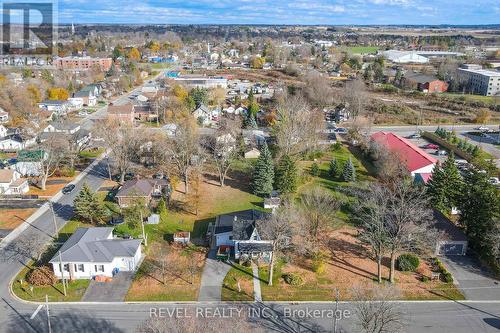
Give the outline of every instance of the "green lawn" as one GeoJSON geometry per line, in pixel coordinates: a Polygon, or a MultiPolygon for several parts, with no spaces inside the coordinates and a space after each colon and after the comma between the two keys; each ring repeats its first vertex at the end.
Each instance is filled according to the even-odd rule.
{"type": "Polygon", "coordinates": [[[487,96],[477,95],[468,94],[450,93],[446,92],[441,94],[441,96],[446,97],[450,97],[458,99],[464,99],[467,101],[482,102],[488,104],[500,104],[500,98],[495,98],[491,96],[487,96]]]}
{"type": "Polygon", "coordinates": [[[374,54],[380,49],[376,46],[351,46],[349,47],[344,47],[346,50],[354,54],[374,54]]]}
{"type": "Polygon", "coordinates": [[[104,152],[104,148],[100,148],[96,150],[85,150],[79,153],[80,157],[91,159],[97,158],[98,157],[104,152]]]}
{"type": "MultiPolygon", "coordinates": [[[[346,193],[350,188],[365,187],[367,183],[376,180],[373,176],[374,172],[374,168],[369,161],[365,160],[356,148],[348,148],[343,146],[338,150],[331,150],[325,153],[317,162],[320,168],[320,174],[317,178],[311,176],[310,180],[300,186],[298,190],[298,195],[310,188],[318,185],[332,191],[333,195],[342,203],[339,211],[337,214],[338,220],[331,227],[338,227],[345,223],[349,223],[350,208],[354,198],[346,193]],[[349,159],[351,157],[356,170],[356,182],[348,183],[342,180],[341,177],[333,178],[328,174],[330,161],[334,159],[343,166],[349,159]]],[[[309,171],[313,161],[307,161],[300,164],[305,170],[309,171]]]]}
{"type": "Polygon", "coordinates": [[[236,264],[228,273],[225,277],[221,293],[222,295],[222,301],[254,301],[253,292],[253,288],[252,267],[247,267],[240,265],[236,264]],[[238,281],[240,285],[241,291],[239,293],[238,287],[238,281]]]}

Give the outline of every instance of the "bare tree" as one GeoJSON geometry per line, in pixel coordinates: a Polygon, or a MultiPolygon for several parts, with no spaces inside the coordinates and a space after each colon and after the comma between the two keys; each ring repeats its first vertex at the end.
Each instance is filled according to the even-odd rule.
{"type": "Polygon", "coordinates": [[[62,136],[57,133],[50,133],[46,139],[46,140],[41,143],[39,147],[42,155],[39,161],[40,184],[41,189],[44,190],[46,189],[46,185],[47,179],[53,175],[58,169],[61,163],[67,155],[68,149],[68,141],[62,136]]]}
{"type": "Polygon", "coordinates": [[[238,137],[241,133],[241,121],[239,120],[232,121],[228,119],[224,119],[220,124],[219,128],[212,136],[208,137],[205,143],[212,158],[216,166],[219,177],[220,185],[223,188],[227,174],[231,166],[238,156],[238,137]]]}
{"type": "Polygon", "coordinates": [[[369,189],[360,199],[360,206],[357,207],[357,212],[356,217],[358,220],[361,227],[360,237],[359,237],[362,242],[369,245],[377,262],[377,274],[378,282],[382,283],[382,260],[387,250],[387,237],[385,227],[385,220],[387,216],[389,207],[388,206],[389,195],[387,189],[379,184],[372,184],[369,189]]]}
{"type": "Polygon", "coordinates": [[[173,138],[170,139],[166,146],[166,151],[170,161],[177,171],[179,175],[183,180],[185,187],[185,194],[188,194],[189,190],[189,175],[193,168],[202,163],[203,159],[202,153],[200,148],[199,139],[196,129],[196,125],[192,123],[189,119],[185,119],[178,124],[176,132],[173,138]]]}
{"type": "Polygon", "coordinates": [[[385,185],[390,187],[388,204],[389,208],[389,213],[386,222],[386,231],[388,248],[391,259],[389,281],[394,284],[395,270],[396,255],[402,251],[409,250],[418,249],[425,246],[428,242],[429,222],[432,217],[432,211],[429,207],[428,199],[425,195],[425,188],[414,186],[411,177],[403,177],[395,180],[389,184],[385,185]]]}
{"type": "Polygon", "coordinates": [[[360,79],[354,79],[356,80],[347,81],[345,85],[344,94],[344,99],[346,103],[351,115],[354,120],[360,115],[364,114],[367,101],[368,97],[366,92],[366,88],[364,82],[360,79]]]}
{"type": "Polygon", "coordinates": [[[276,137],[278,147],[280,148],[280,153],[284,155],[293,156],[312,148],[317,145],[320,135],[320,131],[324,125],[322,112],[316,109],[311,109],[309,105],[302,96],[294,96],[284,95],[278,102],[276,113],[276,122],[273,129],[276,137]]]}
{"type": "Polygon", "coordinates": [[[137,332],[144,333],[181,333],[204,332],[208,333],[231,332],[255,332],[260,333],[264,331],[254,323],[251,323],[246,315],[250,311],[234,311],[235,315],[228,318],[206,318],[195,315],[194,310],[191,314],[187,308],[187,316],[185,317],[168,316],[162,317],[152,317],[144,322],[138,327],[137,332]],[[235,313],[241,314],[241,316],[235,313]]]}
{"type": "Polygon", "coordinates": [[[333,104],[335,95],[333,89],[332,89],[330,80],[316,71],[310,71],[304,76],[303,80],[305,84],[304,92],[309,101],[314,105],[321,107],[326,107],[333,104]]]}
{"type": "Polygon", "coordinates": [[[405,315],[400,303],[392,302],[399,297],[399,291],[391,286],[382,286],[372,289],[364,289],[358,286],[353,289],[353,297],[354,313],[356,317],[358,326],[361,331],[367,333],[393,333],[400,332],[403,328],[405,323],[404,319],[405,315]]]}
{"type": "Polygon", "coordinates": [[[105,122],[96,126],[95,130],[96,136],[102,138],[104,143],[109,150],[112,161],[120,176],[120,182],[124,182],[126,173],[132,169],[134,159],[139,149],[141,142],[137,134],[131,126],[120,122],[113,123],[109,122],[105,122]]]}
{"type": "Polygon", "coordinates": [[[272,240],[273,250],[269,268],[269,277],[268,284],[272,285],[274,265],[277,256],[279,256],[282,251],[292,246],[293,232],[293,227],[299,215],[296,209],[289,204],[286,204],[277,210],[269,219],[257,221],[257,226],[262,239],[272,240]]]}
{"type": "Polygon", "coordinates": [[[339,201],[334,198],[328,191],[318,186],[316,186],[302,194],[301,198],[303,210],[308,226],[308,230],[310,234],[314,239],[318,239],[318,233],[324,231],[327,227],[333,223],[336,217],[336,214],[340,206],[339,201]]]}

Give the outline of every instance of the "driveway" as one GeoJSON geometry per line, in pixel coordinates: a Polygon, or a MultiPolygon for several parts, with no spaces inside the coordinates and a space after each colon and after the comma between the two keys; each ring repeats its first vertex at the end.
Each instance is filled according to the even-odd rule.
{"type": "Polygon", "coordinates": [[[476,259],[470,256],[448,256],[440,258],[450,272],[453,276],[459,288],[463,293],[467,300],[500,300],[500,281],[494,278],[490,272],[479,265],[476,259]]]}
{"type": "Polygon", "coordinates": [[[132,282],[135,272],[123,272],[116,273],[111,282],[97,282],[94,280],[91,281],[86,291],[81,300],[81,301],[86,302],[107,302],[124,301],[125,297],[132,282]]]}
{"type": "Polygon", "coordinates": [[[207,302],[216,301],[221,301],[221,292],[223,284],[223,280],[231,268],[231,265],[216,259],[216,249],[212,249],[209,253],[203,270],[200,289],[198,301],[209,301],[207,302]]]}

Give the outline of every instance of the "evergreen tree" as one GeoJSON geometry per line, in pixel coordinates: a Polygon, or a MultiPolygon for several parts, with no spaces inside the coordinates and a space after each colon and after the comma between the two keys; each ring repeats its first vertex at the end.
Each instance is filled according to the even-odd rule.
{"type": "Polygon", "coordinates": [[[340,164],[336,159],[332,159],[330,163],[329,169],[329,173],[330,177],[335,179],[339,177],[341,175],[342,169],[342,168],[340,164]]]}
{"type": "Polygon", "coordinates": [[[461,193],[463,186],[463,181],[458,169],[455,164],[454,154],[450,152],[450,154],[444,163],[440,166],[436,165],[433,172],[432,176],[427,185],[427,190],[432,199],[432,204],[435,208],[444,213],[449,213],[454,206],[456,208],[461,198],[461,193]]]}
{"type": "Polygon", "coordinates": [[[462,197],[459,207],[461,214],[459,222],[464,226],[468,237],[470,246],[483,258],[499,267],[497,259],[500,254],[500,225],[499,221],[500,213],[500,203],[498,190],[489,183],[488,175],[475,171],[473,171],[465,176],[465,184],[462,197]]]}
{"type": "Polygon", "coordinates": [[[167,213],[167,209],[165,200],[162,197],[158,203],[157,208],[157,212],[159,215],[163,215],[167,213]]]}
{"type": "Polygon", "coordinates": [[[281,159],[276,169],[276,188],[283,194],[287,194],[295,192],[297,185],[297,170],[295,162],[287,155],[284,155],[281,159]]]}
{"type": "Polygon", "coordinates": [[[353,163],[351,157],[350,157],[348,161],[345,163],[342,174],[343,180],[347,182],[354,182],[356,179],[356,171],[353,163]]]}
{"type": "Polygon", "coordinates": [[[263,196],[269,196],[273,189],[274,174],[274,170],[272,158],[271,154],[265,141],[261,149],[261,153],[256,163],[253,173],[253,179],[252,183],[253,191],[256,195],[263,196]]]}
{"type": "Polygon", "coordinates": [[[311,167],[311,175],[315,176],[319,176],[320,175],[320,171],[319,167],[317,163],[313,163],[311,167]]]}
{"type": "Polygon", "coordinates": [[[475,145],[474,146],[474,147],[471,153],[472,153],[473,157],[478,157],[480,153],[480,149],[479,146],[475,145]]]}
{"type": "Polygon", "coordinates": [[[249,129],[257,129],[258,127],[257,123],[254,116],[250,114],[249,113],[245,119],[245,127],[249,129]]]}
{"type": "Polygon", "coordinates": [[[81,218],[90,222],[90,223],[99,222],[104,218],[105,214],[104,208],[102,204],[96,194],[96,193],[91,190],[89,186],[85,183],[82,188],[78,195],[74,198],[74,208],[75,214],[81,218]]]}

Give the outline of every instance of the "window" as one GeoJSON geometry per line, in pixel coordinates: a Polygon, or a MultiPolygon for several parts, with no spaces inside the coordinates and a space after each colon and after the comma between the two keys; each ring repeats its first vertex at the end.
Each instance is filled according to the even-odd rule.
{"type": "Polygon", "coordinates": [[[63,269],[65,272],[69,272],[69,264],[64,264],[63,267],[63,269]]]}
{"type": "Polygon", "coordinates": [[[84,272],[84,264],[77,264],[73,265],[75,266],[75,271],[78,272],[84,272]]]}
{"type": "Polygon", "coordinates": [[[104,265],[95,265],[95,271],[98,272],[104,272],[104,265]]]}

